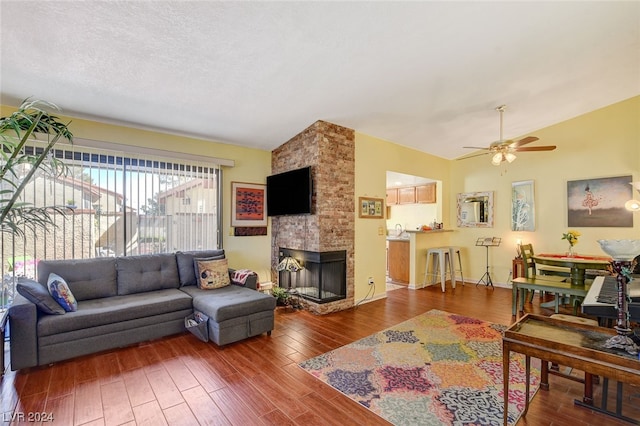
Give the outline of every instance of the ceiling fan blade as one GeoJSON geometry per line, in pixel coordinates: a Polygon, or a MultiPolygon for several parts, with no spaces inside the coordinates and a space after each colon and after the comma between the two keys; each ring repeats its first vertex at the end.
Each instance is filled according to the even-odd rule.
{"type": "Polygon", "coordinates": [[[515,148],[514,151],[517,152],[538,151],[551,151],[556,149],[556,146],[539,146],[537,147],[529,147],[515,148]]]}
{"type": "Polygon", "coordinates": [[[481,153],[470,155],[457,158],[456,160],[462,160],[484,155],[491,154],[488,152],[483,152],[485,153],[481,153]]]}
{"type": "Polygon", "coordinates": [[[463,148],[470,149],[487,150],[488,150],[491,148],[483,147],[468,146],[464,146],[463,148]]]}
{"type": "Polygon", "coordinates": [[[534,136],[530,136],[522,139],[518,141],[511,143],[510,146],[512,148],[517,148],[526,144],[539,140],[540,139],[534,136]]]}

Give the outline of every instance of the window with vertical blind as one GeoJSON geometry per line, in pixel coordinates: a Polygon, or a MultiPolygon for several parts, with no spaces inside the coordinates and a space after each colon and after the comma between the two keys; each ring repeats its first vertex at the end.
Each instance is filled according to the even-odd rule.
{"type": "MultiPolygon", "coordinates": [[[[25,236],[2,235],[3,279],[3,293],[12,300],[14,278],[18,276],[35,277],[36,262],[43,259],[59,259],[138,255],[186,250],[215,249],[221,246],[220,224],[221,218],[220,193],[221,172],[219,164],[201,160],[173,158],[150,154],[148,149],[143,154],[75,145],[56,145],[53,155],[69,167],[64,176],[51,176],[40,172],[26,187],[22,201],[37,206],[66,206],[67,215],[54,214],[57,226],[47,230],[25,231],[25,236]]],[[[43,148],[36,144],[26,148],[27,153],[36,153],[43,148]]]]}

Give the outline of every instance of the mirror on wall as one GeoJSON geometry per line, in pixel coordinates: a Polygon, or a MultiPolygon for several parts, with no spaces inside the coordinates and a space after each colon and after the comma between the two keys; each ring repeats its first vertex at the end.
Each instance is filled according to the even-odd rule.
{"type": "Polygon", "coordinates": [[[485,192],[461,193],[457,194],[457,227],[493,227],[493,191],[487,191],[485,192]]]}

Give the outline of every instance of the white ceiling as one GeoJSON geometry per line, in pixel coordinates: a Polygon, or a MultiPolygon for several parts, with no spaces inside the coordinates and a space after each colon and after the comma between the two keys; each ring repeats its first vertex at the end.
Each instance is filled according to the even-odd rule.
{"type": "MultiPolygon", "coordinates": [[[[268,2],[164,1],[0,1],[1,104],[17,106],[27,96],[56,103],[68,115],[270,150],[290,139],[320,118],[361,132],[449,159],[469,153],[463,146],[485,146],[499,138],[499,115],[493,108],[506,103],[504,137],[513,138],[640,94],[640,2],[268,2]]],[[[545,146],[557,141],[538,141],[545,146]]]]}

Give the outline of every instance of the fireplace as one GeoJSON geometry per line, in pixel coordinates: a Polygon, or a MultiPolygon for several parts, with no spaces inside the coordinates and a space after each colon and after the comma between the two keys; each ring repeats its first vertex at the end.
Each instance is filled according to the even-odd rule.
{"type": "Polygon", "coordinates": [[[315,252],[300,250],[279,248],[279,263],[286,257],[291,257],[297,260],[303,268],[295,273],[285,270],[279,272],[279,286],[293,290],[301,297],[310,301],[321,304],[346,298],[346,250],[322,252],[315,252]]]}

